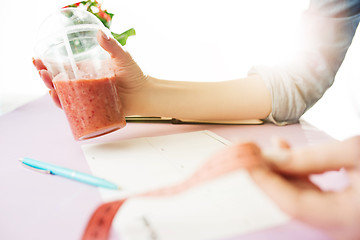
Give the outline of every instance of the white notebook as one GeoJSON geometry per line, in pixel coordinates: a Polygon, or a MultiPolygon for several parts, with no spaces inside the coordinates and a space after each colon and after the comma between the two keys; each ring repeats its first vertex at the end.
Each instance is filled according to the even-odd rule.
{"type": "MultiPolygon", "coordinates": [[[[176,195],[163,197],[144,197],[131,199],[125,203],[116,216],[113,224],[113,228],[121,239],[127,240],[162,239],[181,240],[185,239],[192,240],[222,239],[236,236],[277,226],[287,222],[290,218],[280,211],[262,191],[256,185],[246,171],[241,169],[194,186],[176,195]]],[[[124,189],[120,191],[99,189],[104,201],[115,200],[129,195],[180,183],[186,179],[204,163],[212,155],[231,143],[210,131],[198,131],[164,136],[139,138],[116,142],[82,145],[82,148],[93,174],[104,178],[120,185],[124,189]]]]}

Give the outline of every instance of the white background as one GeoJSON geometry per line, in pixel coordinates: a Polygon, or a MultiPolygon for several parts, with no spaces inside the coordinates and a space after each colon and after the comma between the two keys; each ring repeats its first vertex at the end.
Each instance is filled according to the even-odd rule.
{"type": "MultiPolygon", "coordinates": [[[[264,0],[241,1],[237,0],[190,0],[176,1],[156,0],[152,1],[142,0],[102,0],[103,7],[115,14],[111,30],[118,33],[134,27],[138,35],[129,39],[126,48],[146,73],[155,77],[173,80],[198,81],[219,81],[244,77],[251,66],[258,64],[267,64],[271,65],[285,61],[295,52],[298,37],[297,33],[301,12],[307,8],[308,1],[264,0]]],[[[18,106],[48,93],[32,64],[33,48],[39,26],[45,17],[57,9],[74,1],[57,1],[35,0],[6,1],[0,0],[2,8],[1,18],[0,57],[0,114],[5,114],[18,106]]],[[[358,65],[360,61],[360,38],[357,34],[333,86],[318,103],[303,117],[307,121],[324,130],[337,139],[342,139],[355,134],[360,134],[360,111],[354,111],[360,108],[360,96],[356,96],[360,88],[360,69],[358,65]]]]}

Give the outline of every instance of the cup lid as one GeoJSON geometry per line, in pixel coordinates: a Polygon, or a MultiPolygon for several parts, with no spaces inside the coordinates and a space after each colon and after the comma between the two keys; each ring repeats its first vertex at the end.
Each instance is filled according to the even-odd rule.
{"type": "Polygon", "coordinates": [[[47,17],[43,22],[40,27],[37,35],[37,39],[35,47],[35,53],[37,56],[41,56],[42,52],[46,51],[49,46],[58,44],[56,43],[64,41],[64,35],[83,31],[90,31],[88,30],[96,31],[100,29],[105,32],[109,31],[98,18],[89,12],[78,8],[64,8],[55,12],[47,17]]]}

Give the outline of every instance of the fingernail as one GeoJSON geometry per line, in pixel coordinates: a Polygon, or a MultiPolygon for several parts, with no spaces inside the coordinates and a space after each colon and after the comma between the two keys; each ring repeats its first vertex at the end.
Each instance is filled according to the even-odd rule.
{"type": "Polygon", "coordinates": [[[100,29],[99,31],[101,35],[102,38],[107,41],[111,39],[110,38],[104,31],[100,29]]]}
{"type": "Polygon", "coordinates": [[[270,140],[271,140],[272,146],[279,149],[289,149],[290,147],[290,145],[283,139],[277,136],[272,136],[270,140]]]}
{"type": "Polygon", "coordinates": [[[38,72],[41,78],[44,78],[44,73],[45,75],[47,71],[43,69],[39,70],[38,72]]]}
{"type": "Polygon", "coordinates": [[[36,59],[34,58],[32,58],[32,62],[34,66],[38,71],[39,69],[38,64],[36,59]]]}

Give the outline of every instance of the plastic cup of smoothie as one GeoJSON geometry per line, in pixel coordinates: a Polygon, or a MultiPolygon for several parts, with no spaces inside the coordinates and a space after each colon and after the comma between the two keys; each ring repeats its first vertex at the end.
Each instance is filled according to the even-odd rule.
{"type": "Polygon", "coordinates": [[[122,108],[120,98],[117,91],[114,71],[111,66],[110,55],[98,44],[96,36],[98,31],[101,30],[111,37],[108,29],[92,14],[84,10],[73,8],[64,8],[50,15],[40,26],[37,43],[35,47],[35,55],[42,60],[44,64],[53,77],[53,84],[72,131],[73,135],[76,140],[83,140],[103,135],[122,128],[126,125],[125,117],[122,108]]]}

